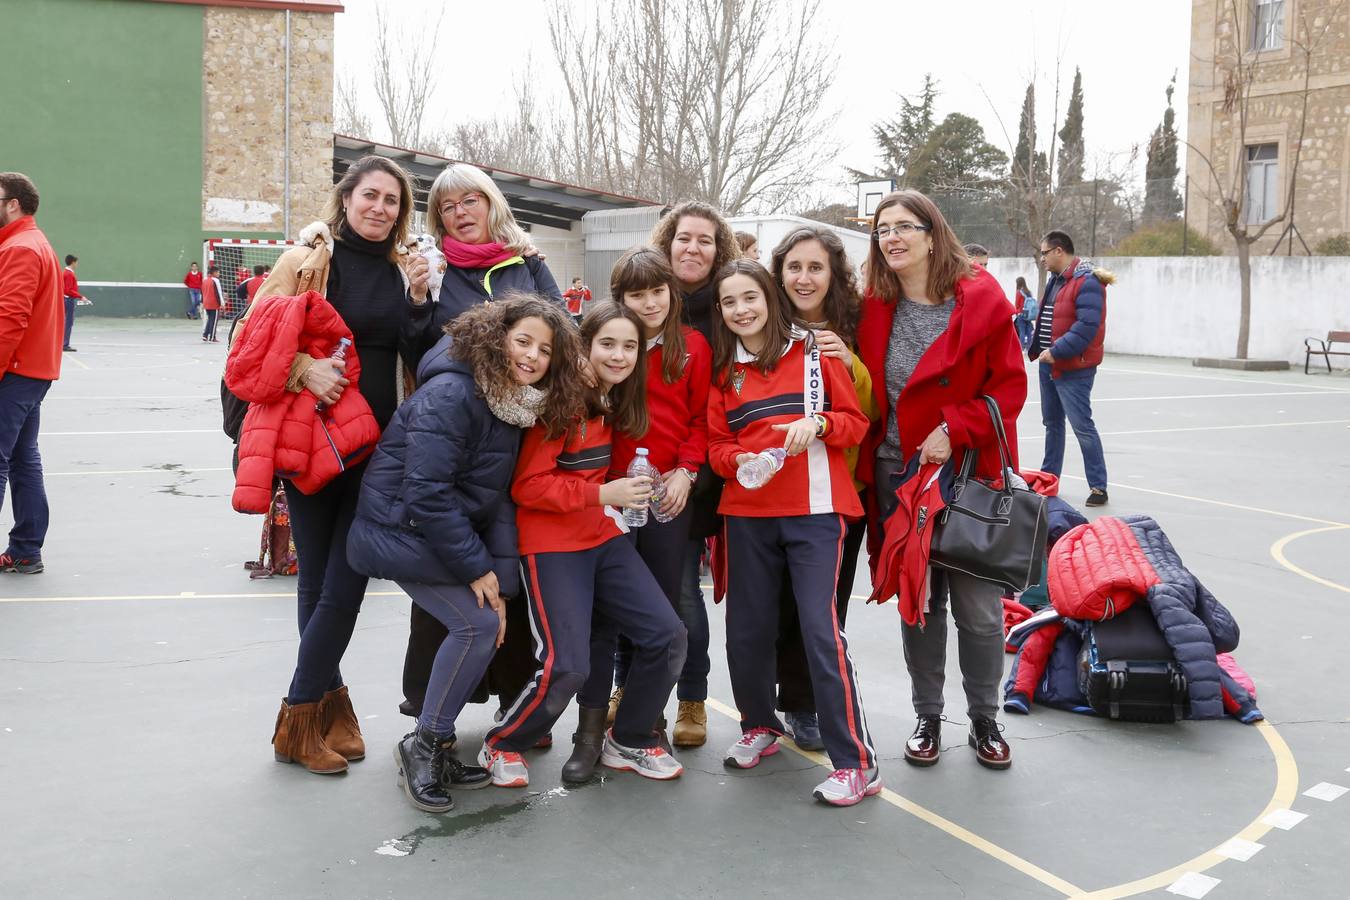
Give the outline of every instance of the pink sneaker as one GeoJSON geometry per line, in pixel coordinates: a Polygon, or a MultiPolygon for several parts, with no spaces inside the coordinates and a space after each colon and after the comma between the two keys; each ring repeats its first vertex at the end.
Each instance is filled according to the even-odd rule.
{"type": "Polygon", "coordinates": [[[528,786],[529,780],[528,769],[520,753],[494,749],[485,744],[478,757],[480,765],[490,771],[492,785],[500,787],[517,788],[528,786]]]}
{"type": "Polygon", "coordinates": [[[815,799],[833,806],[853,806],[866,797],[879,793],[883,786],[877,769],[866,770],[854,768],[836,770],[812,792],[815,799]]]}
{"type": "Polygon", "coordinates": [[[742,736],[728,751],[724,759],[724,766],[747,769],[757,766],[762,758],[777,753],[779,749],[777,733],[767,728],[757,727],[745,732],[742,736]]]}

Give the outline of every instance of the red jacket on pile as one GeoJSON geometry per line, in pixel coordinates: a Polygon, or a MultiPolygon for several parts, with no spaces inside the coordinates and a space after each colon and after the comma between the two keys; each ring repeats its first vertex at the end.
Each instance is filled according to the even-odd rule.
{"type": "Polygon", "coordinates": [[[302,493],[313,494],[348,467],[360,462],[374,450],[381,433],[368,404],[358,391],[360,368],[355,346],[347,348],[345,376],[350,382],[336,404],[320,413],[316,410],[317,398],[306,389],[296,393],[285,390],[294,355],[300,351],[318,359],[330,356],[341,338],[353,335],[334,308],[316,291],[296,297],[266,297],[249,316],[244,333],[232,345],[224,373],[228,389],[250,404],[241,429],[233,507],[240,512],[265,513],[271,503],[273,476],[289,479],[302,493]]]}

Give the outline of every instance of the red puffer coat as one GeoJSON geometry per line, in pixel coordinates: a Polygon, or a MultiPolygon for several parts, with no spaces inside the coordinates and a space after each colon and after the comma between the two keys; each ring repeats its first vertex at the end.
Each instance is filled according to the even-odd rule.
{"type": "Polygon", "coordinates": [[[320,414],[316,409],[317,398],[306,389],[296,393],[285,390],[294,354],[303,352],[317,359],[329,356],[341,338],[353,335],[331,304],[316,291],[293,297],[266,297],[250,314],[244,334],[232,345],[225,369],[226,386],[240,398],[250,403],[241,431],[233,506],[239,512],[265,513],[269,506],[274,475],[290,480],[301,492],[312,495],[345,469],[372,454],[381,432],[368,404],[358,391],[360,365],[354,346],[347,349],[345,376],[350,382],[337,403],[320,414]]]}

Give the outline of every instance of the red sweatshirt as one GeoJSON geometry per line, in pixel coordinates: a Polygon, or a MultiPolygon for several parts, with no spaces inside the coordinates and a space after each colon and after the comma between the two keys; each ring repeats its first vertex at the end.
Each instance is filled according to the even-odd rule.
{"type": "Polygon", "coordinates": [[[685,343],[685,360],[683,375],[672,384],[667,384],[662,373],[664,346],[658,343],[648,349],[647,399],[650,424],[647,434],[638,441],[621,432],[614,433],[611,472],[612,477],[623,477],[639,446],[648,449],[650,462],[664,474],[678,465],[695,474],[707,457],[708,436],[707,423],[707,406],[711,372],[711,350],[705,338],[687,325],[682,330],[685,343]]]}
{"type": "Polygon", "coordinates": [[[63,269],[63,296],[67,298],[84,299],[83,295],[79,292],[78,284],[75,271],[68,266],[63,269]]]}
{"type": "Polygon", "coordinates": [[[185,275],[184,283],[187,288],[199,290],[202,289],[203,281],[203,273],[199,271],[195,272],[190,271],[185,275]]]}
{"type": "Polygon", "coordinates": [[[870,424],[859,408],[850,373],[838,359],[818,356],[820,367],[813,379],[802,339],[793,340],[775,368],[766,374],[746,363],[752,358],[739,346],[731,386],[712,385],[709,396],[709,459],[715,473],[727,479],[718,512],[724,515],[763,517],[835,513],[858,518],[863,513],[844,455],[844,449],[858,444],[870,424]],[[783,446],[786,433],[772,429],[772,425],[789,423],[808,414],[807,398],[823,385],[819,408],[829,424],[824,438],[813,441],[805,452],[787,458],[782,468],[765,487],[748,491],[735,480],[737,455],[783,446]]]}
{"type": "Polygon", "coordinates": [[[527,432],[522,443],[513,480],[512,497],[516,504],[519,551],[521,555],[591,549],[627,531],[619,511],[600,504],[600,491],[610,467],[611,428],[597,416],[560,438],[546,440],[543,426],[535,426],[527,432]]]}

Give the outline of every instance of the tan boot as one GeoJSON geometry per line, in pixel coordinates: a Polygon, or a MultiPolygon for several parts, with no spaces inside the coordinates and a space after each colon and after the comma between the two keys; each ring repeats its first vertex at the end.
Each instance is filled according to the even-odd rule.
{"type": "Polygon", "coordinates": [[[606,727],[612,727],[619,706],[622,700],[624,690],[621,686],[614,690],[609,701],[606,719],[606,727]]]}
{"type": "Polygon", "coordinates": [[[707,740],[707,715],[704,701],[680,701],[677,718],[672,737],[675,747],[689,748],[702,746],[707,740]]]}
{"type": "Polygon", "coordinates": [[[351,703],[347,687],[345,685],[336,690],[326,693],[319,705],[323,737],[326,745],[350,762],[364,759],[365,747],[358,721],[351,703]]]}
{"type": "Polygon", "coordinates": [[[290,707],[283,699],[278,716],[273,738],[274,754],[278,762],[299,763],[315,774],[333,774],[345,772],[348,768],[346,759],[325,745],[322,734],[318,703],[298,704],[290,707]]]}

